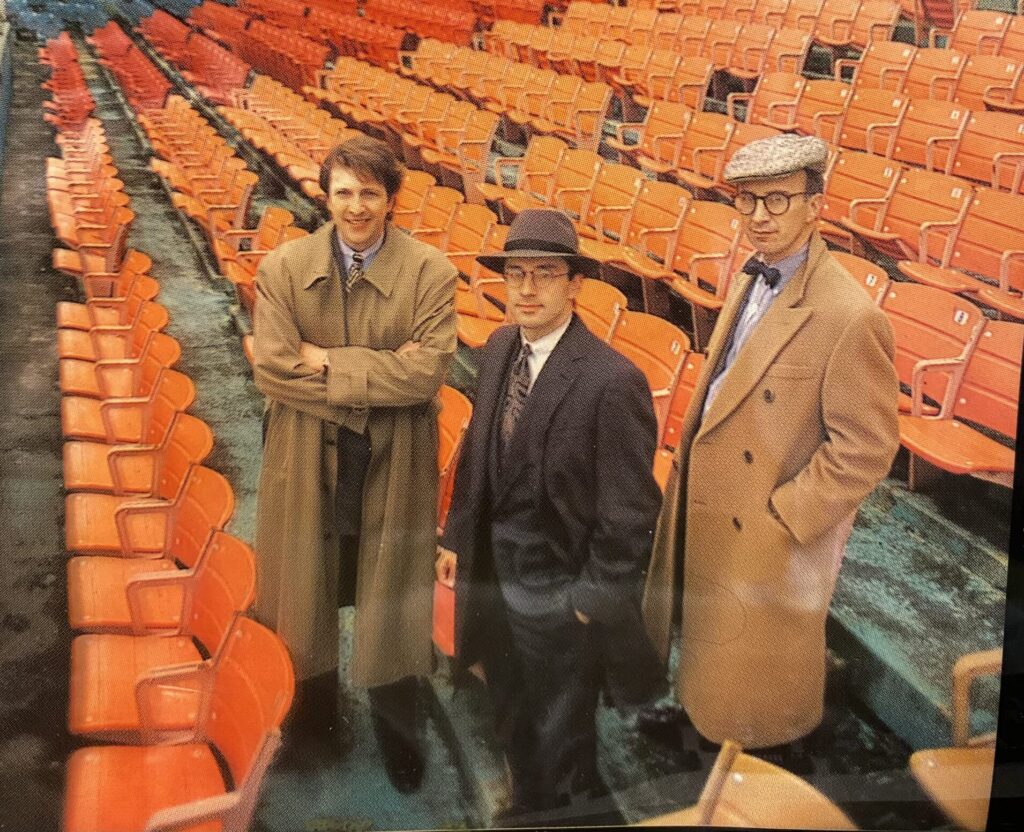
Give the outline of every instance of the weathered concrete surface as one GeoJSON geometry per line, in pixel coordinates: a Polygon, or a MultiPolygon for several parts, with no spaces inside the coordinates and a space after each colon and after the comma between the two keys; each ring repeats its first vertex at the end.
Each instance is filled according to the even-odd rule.
{"type": "Polygon", "coordinates": [[[38,86],[47,76],[36,63],[36,44],[11,38],[8,45],[14,49],[15,71],[0,209],[0,447],[0,796],[0,831],[57,829],[60,816],[64,763],[70,744],[65,727],[67,702],[69,635],[67,626],[61,447],[55,313],[56,302],[73,298],[73,282],[50,269],[53,240],[47,214],[43,159],[56,153],[50,126],[41,119],[44,93],[38,86]]]}

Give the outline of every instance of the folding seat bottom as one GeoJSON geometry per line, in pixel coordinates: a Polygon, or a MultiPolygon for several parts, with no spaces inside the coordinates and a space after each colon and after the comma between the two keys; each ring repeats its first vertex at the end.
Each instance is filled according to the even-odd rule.
{"type": "MultiPolygon", "coordinates": [[[[126,591],[129,582],[139,574],[166,574],[178,571],[174,563],[167,559],[129,559],[99,556],[73,557],[68,561],[68,612],[69,624],[72,629],[99,632],[128,631],[133,624],[126,591]]],[[[165,586],[142,590],[139,594],[140,622],[148,629],[155,630],[176,628],[180,623],[184,594],[182,586],[165,586]]]]}
{"type": "MultiPolygon", "coordinates": [[[[77,493],[66,496],[66,549],[71,552],[121,554],[123,550],[115,519],[118,509],[123,505],[148,499],[136,496],[125,497],[94,493],[77,493]]],[[[162,552],[164,548],[166,527],[164,512],[148,512],[143,515],[129,517],[127,523],[128,535],[135,553],[146,555],[162,552]]],[[[153,502],[167,506],[163,500],[153,502]]]]}
{"type": "MultiPolygon", "coordinates": [[[[107,832],[137,832],[145,828],[152,814],[164,808],[215,796],[226,791],[217,761],[209,747],[203,744],[187,744],[178,746],[115,747],[93,747],[77,750],[69,758],[66,769],[66,791],[63,829],[67,832],[93,832],[99,828],[107,832]]],[[[223,827],[219,820],[189,826],[191,832],[217,832],[223,827]]]]}

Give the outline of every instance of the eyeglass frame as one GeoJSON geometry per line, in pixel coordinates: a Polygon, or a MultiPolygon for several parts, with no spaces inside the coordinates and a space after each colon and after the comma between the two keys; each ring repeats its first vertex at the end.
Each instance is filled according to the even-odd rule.
{"type": "Polygon", "coordinates": [[[546,266],[539,266],[535,268],[527,269],[520,266],[512,266],[506,268],[522,271],[521,275],[510,275],[504,270],[502,276],[503,280],[514,288],[520,289],[524,284],[528,275],[536,288],[541,289],[551,286],[558,277],[570,277],[571,273],[569,269],[550,274],[538,274],[537,269],[553,268],[546,266]]]}
{"type": "Polygon", "coordinates": [[[767,213],[772,216],[782,216],[788,212],[792,203],[792,198],[802,195],[806,197],[814,195],[806,191],[788,193],[780,191],[773,191],[760,196],[756,195],[749,191],[739,191],[733,198],[733,207],[743,216],[751,216],[756,213],[758,201],[763,204],[767,213]],[[769,197],[774,197],[781,196],[786,197],[786,203],[785,207],[782,211],[776,212],[772,211],[768,206],[767,201],[769,197]],[[754,200],[752,209],[748,212],[744,212],[735,202],[742,196],[748,197],[754,200]]]}

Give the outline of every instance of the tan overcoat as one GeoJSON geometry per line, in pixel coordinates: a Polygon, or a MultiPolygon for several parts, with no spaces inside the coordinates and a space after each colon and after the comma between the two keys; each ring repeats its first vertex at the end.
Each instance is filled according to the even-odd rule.
{"type": "Polygon", "coordinates": [[[808,263],[788,282],[746,342],[703,420],[701,414],[712,374],[728,344],[751,279],[744,273],[736,274],[709,346],[708,357],[685,418],[657,529],[644,602],[645,621],[653,641],[666,656],[670,646],[673,592],[682,583],[682,614],[677,696],[700,733],[716,743],[731,738],[752,749],[789,742],[811,732],[822,719],[825,671],[825,621],[845,545],[859,503],[888,472],[898,446],[897,405],[898,384],[893,365],[893,335],[885,316],[829,253],[817,233],[811,239],[808,263]]]}
{"type": "Polygon", "coordinates": [[[351,672],[355,685],[374,686],[432,671],[431,620],[433,565],[436,551],[437,463],[437,394],[456,344],[454,298],[456,271],[442,253],[393,227],[363,277],[346,296],[350,345],[345,342],[341,283],[332,250],[333,222],[311,235],[285,244],[264,257],[258,273],[254,330],[255,382],[267,401],[264,453],[258,493],[255,547],[258,560],[256,617],[279,632],[290,649],[300,680],[338,667],[338,542],[333,521],[337,466],[336,437],[340,426],[368,433],[372,449],[364,492],[351,672]],[[300,340],[328,348],[329,369],[313,369],[299,361],[300,340]],[[421,344],[417,351],[399,356],[395,350],[410,339],[421,344]]]}

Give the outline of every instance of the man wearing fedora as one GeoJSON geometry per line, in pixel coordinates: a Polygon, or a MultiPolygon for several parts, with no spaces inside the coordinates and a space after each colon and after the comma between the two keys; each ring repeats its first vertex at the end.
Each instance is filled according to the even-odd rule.
{"type": "Polygon", "coordinates": [[[723,176],[736,187],[734,200],[747,237],[757,253],[733,279],[683,424],[658,526],[644,600],[644,614],[650,636],[663,655],[669,650],[675,605],[681,592],[681,634],[676,695],[683,709],[641,711],[640,727],[652,730],[674,718],[683,724],[688,718],[701,736],[717,745],[730,738],[793,769],[811,764],[800,743],[823,719],[827,615],[846,542],[859,504],[888,472],[898,446],[897,397],[893,335],[884,313],[829,253],[817,230],[827,149],[819,138],[779,135],[742,147],[727,164],[723,176]]]}
{"type": "Polygon", "coordinates": [[[456,475],[452,507],[438,553],[437,578],[456,589],[456,660],[465,666],[481,661],[494,705],[512,780],[512,814],[533,813],[533,821],[578,818],[588,810],[579,804],[603,791],[597,770],[595,714],[602,680],[617,703],[647,702],[664,684],[664,671],[644,633],[638,602],[661,496],[651,473],[656,441],[656,419],[646,378],[632,363],[593,335],[572,310],[584,276],[596,272],[597,262],[578,254],[578,238],[568,217],[560,211],[530,209],[514,218],[503,253],[478,258],[482,265],[505,275],[511,324],[496,331],[483,349],[473,412],[456,475]]]}

